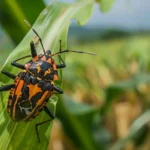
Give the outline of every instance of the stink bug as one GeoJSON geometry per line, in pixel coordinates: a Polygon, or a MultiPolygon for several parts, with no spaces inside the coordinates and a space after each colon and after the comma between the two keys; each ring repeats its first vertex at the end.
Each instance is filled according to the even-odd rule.
{"type": "Polygon", "coordinates": [[[2,69],[2,73],[7,76],[14,80],[14,83],[0,87],[0,91],[5,91],[10,90],[10,92],[8,100],[7,110],[9,115],[12,120],[17,122],[22,121],[28,122],[35,118],[40,112],[40,111],[44,110],[50,117],[50,119],[36,124],[35,127],[39,143],[40,141],[38,130],[38,126],[43,124],[54,119],[55,117],[53,113],[51,111],[46,104],[47,104],[48,101],[52,94],[57,93],[62,94],[63,92],[60,88],[55,85],[53,81],[58,80],[58,74],[57,69],[65,68],[66,64],[65,63],[61,57],[61,53],[71,52],[80,53],[85,53],[93,55],[97,55],[96,54],[88,52],[77,51],[73,50],[62,50],[61,45],[61,40],[60,43],[60,51],[56,53],[52,54],[50,50],[45,51],[42,41],[40,37],[34,28],[26,21],[25,21],[28,26],[30,26],[33,31],[37,36],[42,47],[43,53],[38,55],[37,54],[34,42],[32,40],[30,44],[31,54],[32,55],[25,56],[14,61],[10,64],[18,68],[22,69],[22,70],[17,76],[10,73],[2,69]],[[26,63],[22,64],[18,63],[18,61],[29,57],[32,57],[32,59],[26,63]],[[60,64],[56,64],[55,60],[53,58],[57,54],[59,58],[62,63],[60,64]]]}

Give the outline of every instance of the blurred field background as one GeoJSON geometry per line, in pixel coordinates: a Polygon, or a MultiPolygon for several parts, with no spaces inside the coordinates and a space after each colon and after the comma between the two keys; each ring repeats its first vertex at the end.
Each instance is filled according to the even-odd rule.
{"type": "MultiPolygon", "coordinates": [[[[125,150],[150,150],[150,122],[149,124],[150,116],[149,110],[150,102],[150,73],[149,75],[150,69],[150,23],[147,21],[145,26],[139,23],[139,28],[131,24],[131,29],[130,26],[130,22],[124,21],[124,24],[128,24],[128,27],[119,26],[119,24],[114,27],[109,21],[106,28],[101,27],[101,25],[96,26],[89,23],[84,27],[79,27],[72,24],[69,29],[68,42],[68,49],[87,51],[98,53],[97,57],[84,54],[81,55],[73,53],[66,54],[65,63],[66,61],[67,67],[63,71],[63,77],[62,88],[65,94],[61,97],[62,101],[57,103],[57,118],[54,122],[49,149],[54,150],[73,150],[78,148],[83,149],[85,145],[88,145],[89,138],[85,137],[89,134],[92,144],[90,149],[99,149],[106,150],[111,149],[115,150],[123,148],[125,150]],[[63,110],[59,108],[64,108],[63,110]]],[[[3,24],[0,25],[0,66],[1,68],[10,53],[20,41],[18,40],[14,40],[7,31],[3,24]]],[[[137,3],[131,0],[125,7],[127,12],[131,10],[132,4],[137,3]]],[[[99,9],[99,13],[105,18],[106,14],[102,14],[99,9]]],[[[102,23],[104,21],[96,17],[95,20],[101,20],[102,23]]],[[[113,12],[114,6],[108,14],[113,12]]],[[[119,1],[115,1],[115,5],[119,1]]]]}

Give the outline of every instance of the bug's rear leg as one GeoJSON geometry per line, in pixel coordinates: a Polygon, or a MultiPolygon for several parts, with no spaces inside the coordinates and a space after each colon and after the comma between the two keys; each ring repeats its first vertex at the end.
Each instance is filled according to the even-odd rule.
{"type": "Polygon", "coordinates": [[[44,111],[49,115],[51,119],[45,121],[35,124],[36,133],[38,138],[39,143],[40,141],[40,139],[38,130],[38,126],[39,126],[53,120],[55,117],[53,113],[51,111],[46,105],[44,108],[44,111]]]}
{"type": "Polygon", "coordinates": [[[4,70],[0,71],[5,75],[13,79],[17,78],[16,77],[16,76],[4,70]]]}
{"type": "Polygon", "coordinates": [[[55,117],[53,113],[51,111],[47,105],[46,107],[45,105],[44,110],[48,115],[48,117],[49,115],[52,121],[55,117]]]}
{"type": "Polygon", "coordinates": [[[14,84],[11,84],[7,85],[0,87],[0,91],[7,91],[14,87],[16,85],[14,84]]]}

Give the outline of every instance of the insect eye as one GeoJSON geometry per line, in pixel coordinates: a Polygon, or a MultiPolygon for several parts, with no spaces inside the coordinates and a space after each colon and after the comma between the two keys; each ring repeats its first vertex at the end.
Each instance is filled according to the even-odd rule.
{"type": "Polygon", "coordinates": [[[47,54],[50,55],[51,55],[51,51],[49,50],[47,50],[47,54]]]}

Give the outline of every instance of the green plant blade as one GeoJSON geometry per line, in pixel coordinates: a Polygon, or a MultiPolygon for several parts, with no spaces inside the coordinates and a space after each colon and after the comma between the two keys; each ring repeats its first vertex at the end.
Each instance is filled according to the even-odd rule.
{"type": "Polygon", "coordinates": [[[150,84],[150,75],[148,74],[142,73],[138,73],[130,79],[126,81],[122,81],[113,85],[109,86],[106,90],[106,102],[102,108],[101,111],[102,114],[106,112],[107,110],[111,105],[113,101],[114,99],[115,101],[115,97],[116,97],[123,93],[124,92],[132,89],[137,90],[138,86],[139,86],[143,84],[150,84]]]}
{"type": "MultiPolygon", "coordinates": [[[[86,23],[91,15],[93,6],[93,0],[86,0],[84,1],[79,1],[73,4],[55,3],[47,7],[40,15],[33,26],[37,30],[43,41],[45,49],[51,49],[52,53],[58,52],[59,48],[59,40],[63,41],[62,45],[65,49],[68,29],[70,22],[70,18],[74,18],[78,19],[78,24],[82,25],[86,23]]],[[[38,144],[37,139],[35,132],[35,124],[48,119],[48,116],[44,112],[39,115],[36,119],[29,123],[15,123],[10,120],[6,111],[8,95],[8,92],[2,92],[1,95],[1,100],[0,113],[1,111],[0,120],[0,141],[1,139],[0,149],[43,149],[47,149],[49,141],[49,137],[45,134],[49,126],[53,124],[49,123],[45,124],[39,128],[40,138],[42,143],[38,144]]],[[[16,68],[11,66],[10,63],[14,60],[23,56],[30,54],[30,48],[29,46],[32,39],[36,43],[35,34],[30,30],[22,41],[13,51],[9,56],[4,65],[3,69],[8,71],[16,75],[20,70],[16,68]]],[[[1,75],[0,81],[4,84],[8,84],[14,82],[8,79],[8,77],[1,75]]],[[[50,106],[55,110],[56,105],[56,100],[50,100],[52,105],[50,106]]],[[[42,52],[40,44],[38,44],[37,49],[38,53],[42,52]]],[[[29,60],[23,60],[19,63],[24,63],[29,60]]]]}
{"type": "Polygon", "coordinates": [[[22,20],[27,19],[32,23],[34,22],[41,11],[45,8],[45,4],[44,4],[43,0],[34,1],[26,0],[21,0],[23,1],[17,0],[12,0],[14,1],[6,0],[2,0],[0,3],[0,13],[1,17],[0,18],[0,22],[11,38],[13,42],[14,42],[17,44],[20,42],[25,35],[28,29],[24,24],[22,20]]]}
{"type": "Polygon", "coordinates": [[[74,100],[67,96],[63,96],[64,102],[65,107],[66,107],[69,112],[75,115],[83,115],[96,111],[96,107],[95,106],[87,105],[89,104],[79,103],[75,102],[74,100]]]}

